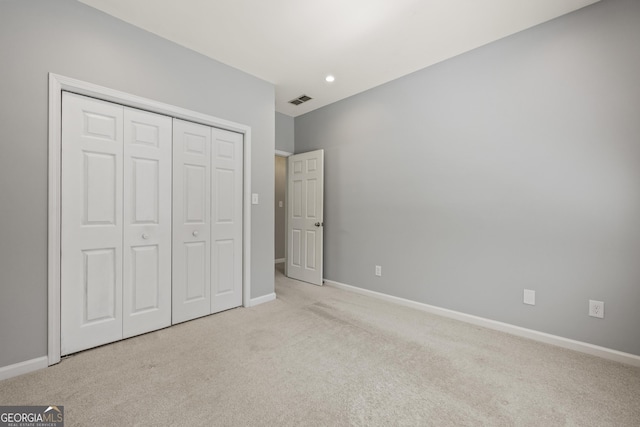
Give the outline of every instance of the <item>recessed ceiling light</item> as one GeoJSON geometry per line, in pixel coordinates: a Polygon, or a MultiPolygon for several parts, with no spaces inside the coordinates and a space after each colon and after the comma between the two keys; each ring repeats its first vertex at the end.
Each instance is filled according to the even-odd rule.
{"type": "Polygon", "coordinates": [[[332,75],[327,75],[325,79],[326,82],[331,83],[335,81],[335,77],[332,75]]]}

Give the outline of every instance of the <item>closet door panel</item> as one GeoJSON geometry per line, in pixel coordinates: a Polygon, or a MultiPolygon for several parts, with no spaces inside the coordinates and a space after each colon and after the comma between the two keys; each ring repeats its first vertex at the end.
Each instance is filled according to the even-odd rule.
{"type": "Polygon", "coordinates": [[[172,323],[177,323],[206,315],[211,313],[211,292],[210,288],[211,272],[210,256],[211,236],[211,131],[209,127],[175,119],[173,124],[173,270],[172,323]]]}
{"type": "Polygon", "coordinates": [[[61,354],[64,355],[118,340],[122,338],[122,239],[123,138],[122,134],[123,106],[64,92],[62,100],[61,253],[61,354]]]}
{"type": "Polygon", "coordinates": [[[235,132],[212,128],[212,186],[213,190],[212,199],[212,282],[212,312],[217,312],[242,305],[242,234],[243,204],[242,200],[243,188],[243,135],[235,132]]]}
{"type": "Polygon", "coordinates": [[[61,249],[61,354],[65,355],[242,305],[243,155],[243,135],[65,92],[62,98],[61,249]]]}
{"type": "Polygon", "coordinates": [[[125,338],[165,327],[171,325],[171,265],[172,153],[172,118],[131,108],[124,108],[124,217],[123,334],[125,338]]]}

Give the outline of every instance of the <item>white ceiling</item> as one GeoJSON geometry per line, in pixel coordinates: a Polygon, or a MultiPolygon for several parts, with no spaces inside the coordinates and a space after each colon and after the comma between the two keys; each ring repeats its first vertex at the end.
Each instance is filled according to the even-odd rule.
{"type": "Polygon", "coordinates": [[[371,88],[593,3],[598,0],[265,0],[79,0],[84,3],[146,30],[274,84],[276,89],[276,111],[294,117],[371,88]],[[287,102],[305,93],[315,99],[296,107],[287,102]],[[326,74],[334,74],[335,83],[325,83],[326,74]]]}

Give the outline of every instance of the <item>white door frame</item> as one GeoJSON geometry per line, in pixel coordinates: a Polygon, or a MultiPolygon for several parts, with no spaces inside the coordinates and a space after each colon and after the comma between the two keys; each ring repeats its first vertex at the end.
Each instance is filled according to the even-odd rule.
{"type": "Polygon", "coordinates": [[[48,152],[48,364],[52,365],[60,362],[60,313],[61,209],[61,127],[62,91],[67,91],[185,120],[244,134],[243,212],[243,306],[250,306],[251,205],[251,127],[167,104],[60,75],[49,73],[48,152]]]}
{"type": "MultiPolygon", "coordinates": [[[[287,231],[288,229],[288,217],[287,213],[288,205],[288,183],[287,185],[288,173],[286,167],[287,162],[285,162],[285,198],[284,202],[285,216],[284,234],[285,232],[284,241],[285,242],[284,249],[285,253],[284,264],[284,273],[287,277],[287,265],[288,241],[287,231]]],[[[295,153],[275,149],[275,156],[283,157],[285,159],[294,154],[295,153]]]]}

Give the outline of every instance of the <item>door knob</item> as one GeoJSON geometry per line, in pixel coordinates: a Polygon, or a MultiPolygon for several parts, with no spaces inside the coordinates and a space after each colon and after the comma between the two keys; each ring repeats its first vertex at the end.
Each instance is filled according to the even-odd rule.
{"type": "Polygon", "coordinates": [[[323,226],[323,223],[317,222],[314,224],[317,228],[318,227],[323,226]]]}
{"type": "Polygon", "coordinates": [[[142,236],[142,238],[146,240],[147,238],[148,240],[149,236],[147,233],[143,233],[142,236]]]}
{"type": "Polygon", "coordinates": [[[192,234],[195,238],[196,237],[199,235],[199,232],[197,231],[193,231],[192,234]]]}

